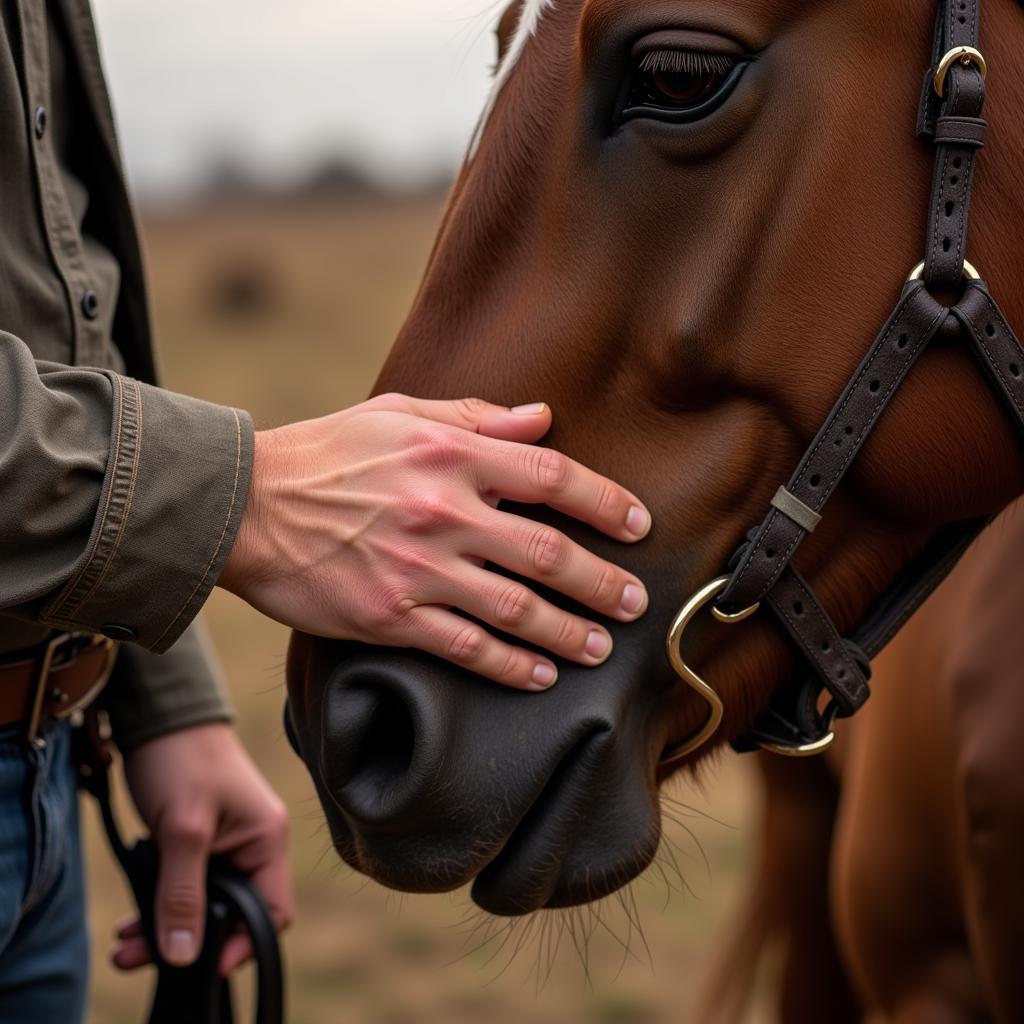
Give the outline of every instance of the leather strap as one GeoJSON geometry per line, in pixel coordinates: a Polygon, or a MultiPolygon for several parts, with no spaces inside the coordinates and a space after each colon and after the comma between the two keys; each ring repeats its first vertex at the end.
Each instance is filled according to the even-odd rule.
{"type": "Polygon", "coordinates": [[[965,140],[954,137],[957,130],[966,130],[966,123],[979,121],[985,94],[984,80],[976,68],[956,63],[948,72],[945,89],[947,96],[936,124],[936,152],[925,254],[924,280],[930,289],[951,292],[958,289],[961,281],[966,247],[967,227],[975,160],[980,146],[975,137],[965,140]]]}
{"type": "Polygon", "coordinates": [[[973,184],[974,159],[985,142],[986,126],[981,116],[985,95],[984,77],[974,60],[949,62],[940,96],[936,93],[935,74],[944,57],[957,47],[977,47],[979,0],[941,0],[936,20],[931,66],[925,76],[918,116],[918,135],[931,138],[936,149],[922,281],[906,284],[899,304],[863,360],[785,488],[779,489],[768,513],[731,562],[732,578],[717,604],[726,613],[765,600],[799,648],[810,671],[784,683],[750,733],[736,742],[737,749],[751,749],[766,743],[786,750],[826,738],[834,717],[852,714],[868,696],[869,658],[878,652],[947,574],[988,521],[984,518],[945,527],[893,582],[848,641],[840,639],[830,619],[790,562],[803,537],[818,523],[823,508],[907,372],[936,332],[967,339],[1020,430],[1024,433],[1024,351],[981,280],[963,282],[969,207],[973,184]],[[931,296],[932,291],[962,294],[952,309],[942,306],[931,296]],[[824,715],[818,709],[823,686],[833,697],[824,715]]]}
{"type": "MultiPolygon", "coordinates": [[[[844,647],[858,668],[866,686],[870,676],[870,661],[888,642],[948,574],[990,519],[983,518],[951,525],[941,530],[897,577],[866,616],[851,638],[843,641],[844,647]]],[[[818,673],[795,675],[776,691],[769,706],[748,732],[734,741],[733,746],[739,753],[760,749],[764,744],[792,747],[815,743],[826,735],[832,726],[832,717],[818,712],[819,697],[826,684],[818,673]]],[[[834,709],[837,715],[842,711],[837,703],[834,709]]]]}
{"type": "Polygon", "coordinates": [[[788,566],[766,598],[768,605],[804,654],[816,679],[815,697],[825,685],[836,702],[838,712],[843,718],[851,715],[862,706],[869,696],[868,679],[807,583],[793,567],[788,566]]]}
{"type": "Polygon", "coordinates": [[[787,490],[784,486],[780,486],[772,500],[771,505],[792,520],[805,531],[809,533],[813,532],[820,523],[822,517],[807,506],[787,490]]]}
{"type": "Polygon", "coordinates": [[[38,720],[62,718],[80,708],[83,700],[97,692],[112,663],[113,642],[102,637],[69,635],[32,650],[29,656],[15,655],[14,659],[0,664],[0,728],[31,721],[38,691],[42,688],[38,720]],[[47,648],[53,644],[52,661],[43,679],[42,673],[46,666],[47,648]]]}
{"type": "Polygon", "coordinates": [[[932,291],[954,292],[959,289],[966,249],[967,225],[975,157],[984,140],[985,125],[980,117],[985,97],[984,79],[976,66],[955,61],[948,69],[941,98],[935,91],[934,74],[945,54],[958,47],[978,47],[979,0],[942,0],[937,11],[930,66],[924,77],[918,121],[918,135],[930,139],[937,145],[925,249],[924,281],[932,291]]]}
{"type": "MultiPolygon", "coordinates": [[[[819,515],[915,360],[945,320],[947,312],[918,281],[906,285],[901,300],[852,377],[788,483],[786,490],[819,515]]],[[[725,611],[747,607],[765,599],[808,532],[800,523],[772,507],[758,529],[731,577],[730,583],[716,604],[725,611]]]]}
{"type": "Polygon", "coordinates": [[[965,290],[964,296],[953,310],[974,343],[979,360],[1020,429],[1024,432],[1024,353],[1018,340],[989,293],[984,281],[972,281],[965,290]]]}
{"type": "Polygon", "coordinates": [[[987,126],[983,119],[971,117],[949,115],[940,117],[936,124],[934,141],[938,144],[956,144],[969,145],[979,149],[984,145],[987,126]]]}
{"type": "MultiPolygon", "coordinates": [[[[867,699],[870,674],[867,664],[888,642],[948,574],[991,518],[984,517],[944,527],[890,585],[849,639],[837,647],[834,626],[806,583],[789,566],[765,599],[802,652],[810,673],[795,677],[777,690],[768,709],[749,732],[733,744],[738,751],[758,749],[762,744],[799,746],[820,740],[832,726],[832,715],[822,716],[818,710],[818,699],[823,687],[832,694],[834,715],[848,717],[867,699]],[[828,643],[830,659],[817,656],[823,643],[828,643]],[[809,628],[793,628],[806,622],[809,628]],[[802,612],[800,617],[785,612],[802,612]]],[[[951,310],[997,389],[1019,430],[1024,434],[1024,350],[990,294],[984,281],[969,281],[959,302],[951,310]]]]}

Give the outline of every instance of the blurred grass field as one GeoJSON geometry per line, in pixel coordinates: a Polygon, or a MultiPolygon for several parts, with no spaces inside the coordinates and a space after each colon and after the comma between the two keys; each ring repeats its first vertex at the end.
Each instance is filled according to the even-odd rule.
{"type": "MultiPolygon", "coordinates": [[[[518,927],[502,945],[504,923],[475,914],[465,892],[444,896],[402,896],[387,892],[341,866],[330,847],[307,774],[286,744],[281,725],[286,631],[217,590],[207,612],[239,712],[239,727],[245,743],[292,811],[292,860],[299,912],[285,943],[291,1024],[689,1024],[692,999],[724,938],[732,911],[743,890],[756,813],[748,766],[734,757],[724,758],[699,789],[677,781],[670,793],[694,811],[672,809],[671,851],[632,888],[643,937],[614,899],[600,906],[598,919],[581,914],[566,919],[555,949],[561,919],[548,913],[518,927]]],[[[327,413],[363,399],[415,293],[441,209],[439,197],[255,206],[236,204],[144,219],[155,315],[167,386],[193,395],[249,409],[260,427],[327,413]]],[[[94,961],[93,1024],[135,1024],[145,1018],[152,981],[148,971],[122,976],[108,967],[107,952],[114,922],[128,912],[128,898],[99,835],[92,807],[87,809],[94,961]]]]}

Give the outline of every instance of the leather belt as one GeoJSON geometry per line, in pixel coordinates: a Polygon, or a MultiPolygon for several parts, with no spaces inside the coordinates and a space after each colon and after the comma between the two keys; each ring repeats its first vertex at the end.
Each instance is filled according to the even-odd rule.
{"type": "Polygon", "coordinates": [[[25,739],[28,744],[41,745],[40,728],[48,721],[63,719],[85,708],[99,693],[109,678],[117,652],[117,643],[105,637],[84,632],[67,632],[54,635],[50,640],[28,652],[17,652],[5,661],[0,661],[0,728],[24,722],[26,728],[25,739]]]}

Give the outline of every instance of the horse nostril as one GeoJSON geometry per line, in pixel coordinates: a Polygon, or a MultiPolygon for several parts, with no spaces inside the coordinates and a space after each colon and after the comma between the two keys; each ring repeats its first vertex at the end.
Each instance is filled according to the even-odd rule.
{"type": "Polygon", "coordinates": [[[364,730],[359,737],[351,760],[350,783],[355,780],[384,789],[405,774],[411,763],[414,747],[414,729],[411,713],[402,700],[394,693],[382,691],[376,695],[376,701],[364,730]]]}
{"type": "Polygon", "coordinates": [[[403,691],[360,681],[360,685],[331,687],[324,697],[320,763],[322,777],[335,802],[351,821],[363,825],[393,823],[405,814],[419,787],[413,767],[418,748],[429,730],[420,722],[414,705],[403,691]]]}

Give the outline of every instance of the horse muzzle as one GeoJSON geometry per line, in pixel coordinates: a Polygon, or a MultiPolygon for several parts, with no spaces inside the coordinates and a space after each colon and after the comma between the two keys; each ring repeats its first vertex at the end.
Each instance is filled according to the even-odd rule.
{"type": "Polygon", "coordinates": [[[651,645],[634,632],[617,637],[616,657],[599,671],[563,665],[558,686],[540,695],[499,687],[423,654],[296,636],[289,651],[287,728],[293,745],[311,772],[338,852],[348,864],[388,887],[411,892],[446,892],[471,882],[474,902],[489,912],[507,916],[589,902],[613,892],[642,872],[654,856],[661,835],[655,771],[660,751],[648,725],[658,702],[637,663],[649,656],[651,645]]]}

